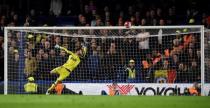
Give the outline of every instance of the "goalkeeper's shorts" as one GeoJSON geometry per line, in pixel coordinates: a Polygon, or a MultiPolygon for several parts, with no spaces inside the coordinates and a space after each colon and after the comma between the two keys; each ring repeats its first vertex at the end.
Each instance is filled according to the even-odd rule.
{"type": "Polygon", "coordinates": [[[53,73],[59,74],[59,76],[56,81],[62,81],[68,77],[70,75],[71,71],[70,70],[65,68],[66,67],[60,66],[56,68],[51,71],[53,73]]]}

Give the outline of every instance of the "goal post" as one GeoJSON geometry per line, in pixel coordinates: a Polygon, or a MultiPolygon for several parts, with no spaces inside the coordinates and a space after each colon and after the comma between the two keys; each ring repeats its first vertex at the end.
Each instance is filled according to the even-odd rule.
{"type": "Polygon", "coordinates": [[[204,91],[206,93],[203,93],[209,96],[210,94],[210,90],[208,90],[210,87],[210,29],[205,29],[204,34],[204,43],[203,41],[204,45],[203,43],[204,47],[204,56],[203,54],[204,58],[203,62],[205,62],[204,65],[204,71],[205,73],[203,77],[204,77],[204,91]],[[207,93],[205,90],[205,89],[207,89],[207,93]]]}
{"type": "MultiPolygon", "coordinates": [[[[200,26],[132,26],[128,28],[124,26],[101,27],[5,27],[4,32],[4,50],[4,94],[24,94],[24,85],[27,81],[27,77],[34,77],[35,81],[38,85],[41,94],[49,88],[50,84],[56,80],[57,76],[50,74],[50,70],[62,65],[63,65],[68,58],[68,56],[65,52],[55,49],[55,45],[59,45],[73,52],[82,45],[86,45],[88,48],[88,52],[86,57],[82,58],[81,62],[77,68],[73,71],[71,73],[69,77],[63,81],[67,89],[77,92],[80,90],[85,94],[100,94],[103,90],[108,93],[112,87],[116,85],[121,90],[120,94],[139,95],[135,88],[141,88],[148,87],[157,88],[172,87],[174,92],[178,85],[183,90],[187,87],[191,87],[195,81],[201,85],[201,93],[203,96],[207,94],[204,90],[205,82],[205,57],[204,52],[205,48],[204,43],[204,27],[199,25],[200,26]],[[132,66],[132,62],[134,62],[134,66],[132,66]],[[52,60],[51,56],[55,57],[52,60]],[[122,89],[125,86],[126,90],[122,89]],[[98,89],[95,91],[92,89],[98,89]]],[[[157,91],[153,94],[158,95],[157,91]]]]}
{"type": "Polygon", "coordinates": [[[7,38],[8,40],[7,36],[8,38],[7,34],[8,32],[6,31],[8,31],[6,27],[4,30],[4,93],[5,95],[9,93],[7,92],[8,84],[8,76],[7,78],[8,72],[8,63],[7,65],[8,61],[7,63],[8,59],[8,43],[7,45],[8,41],[7,38]]]}

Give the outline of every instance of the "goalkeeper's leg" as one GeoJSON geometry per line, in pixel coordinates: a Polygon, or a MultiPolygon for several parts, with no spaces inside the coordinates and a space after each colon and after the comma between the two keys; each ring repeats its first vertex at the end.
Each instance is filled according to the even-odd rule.
{"type": "Polygon", "coordinates": [[[56,87],[57,83],[64,80],[65,79],[69,76],[70,72],[63,67],[62,66],[57,68],[56,68],[51,71],[51,73],[55,73],[60,75],[59,76],[56,81],[56,83],[55,81],[47,91],[46,93],[47,95],[51,93],[54,89],[56,87]]]}

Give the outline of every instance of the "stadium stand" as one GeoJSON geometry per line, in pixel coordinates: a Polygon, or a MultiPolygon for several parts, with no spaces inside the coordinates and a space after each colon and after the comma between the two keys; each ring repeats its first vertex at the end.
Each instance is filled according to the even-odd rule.
{"type": "MultiPolygon", "coordinates": [[[[0,57],[1,61],[0,80],[3,80],[3,31],[5,26],[122,26],[127,21],[131,21],[131,24],[137,26],[142,25],[146,26],[165,25],[205,25],[206,28],[210,28],[210,17],[209,10],[203,10],[202,6],[208,7],[209,1],[196,2],[192,0],[181,1],[169,0],[155,0],[151,1],[143,0],[134,0],[123,2],[119,2],[119,0],[97,0],[99,1],[91,0],[92,1],[84,0],[64,0],[60,1],[52,0],[34,0],[36,1],[26,0],[17,1],[9,0],[2,0],[0,4],[0,57]]],[[[52,47],[56,44],[65,45],[65,38],[56,37],[49,39],[41,39],[36,43],[30,44],[30,39],[34,39],[38,37],[31,34],[28,38],[28,43],[27,49],[31,59],[37,65],[33,68],[26,64],[26,69],[28,73],[24,73],[26,77],[31,76],[44,80],[49,77],[48,73],[39,73],[42,72],[50,71],[50,68],[58,66],[62,64],[56,64],[52,60],[58,59],[65,62],[67,56],[61,52],[56,52],[52,47]],[[51,67],[43,66],[46,64],[52,64],[51,67]],[[42,77],[35,77],[39,75],[42,77]]],[[[96,61],[100,58],[94,58],[89,53],[89,60],[81,65],[74,76],[68,79],[69,81],[88,80],[94,81],[94,80],[117,79],[115,73],[107,73],[105,77],[99,77],[103,74],[98,74],[94,73],[97,69],[97,65],[106,68],[105,64],[112,64],[122,66],[123,64],[118,63],[119,60],[112,60],[114,63],[106,63],[107,59],[112,59],[112,55],[107,54],[107,57],[102,58],[105,63],[91,65],[89,69],[79,69],[84,65],[88,65],[90,61],[96,61]],[[91,74],[88,74],[92,72],[96,75],[93,78],[91,74]],[[91,72],[84,72],[79,70],[87,70],[91,72]]],[[[182,53],[182,57],[189,58],[184,60],[175,54],[169,64],[173,64],[176,71],[183,71],[187,74],[188,69],[195,69],[191,66],[199,67],[200,65],[198,53],[200,49],[192,43],[191,44],[184,41],[181,44],[188,46],[182,53]]],[[[11,51],[9,57],[14,57],[14,62],[10,63],[18,63],[18,51],[15,47],[18,43],[18,33],[11,33],[10,36],[15,37],[9,43],[9,52],[11,51]]],[[[91,46],[91,53],[95,52],[97,47],[103,45],[102,49],[103,53],[107,52],[110,46],[115,46],[117,42],[111,42],[101,43],[101,41],[92,39],[90,42],[91,46]]],[[[144,56],[158,56],[163,54],[163,52],[152,49],[144,56]]],[[[195,78],[184,79],[181,77],[186,75],[178,75],[179,82],[194,82],[199,75],[195,76],[195,78]]],[[[137,82],[145,82],[145,75],[139,75],[141,76],[137,82]]],[[[145,59],[143,64],[145,67],[138,71],[143,71],[148,67],[145,59]]],[[[69,45],[69,48],[80,42],[79,39],[69,45]]],[[[171,43],[170,47],[176,47],[176,44],[171,43]]],[[[129,50],[129,48],[125,47],[121,50],[129,50]]],[[[125,58],[124,64],[129,59],[130,58],[125,58]]],[[[97,70],[101,73],[106,69],[101,70],[97,70]]],[[[132,42],[134,47],[136,42],[132,42]]],[[[118,48],[113,48],[117,52],[118,48]]],[[[14,67],[12,71],[16,71],[14,67]]],[[[10,65],[19,66],[14,64],[10,65]]],[[[196,43],[197,39],[194,39],[196,43]]],[[[172,40],[176,41],[177,39],[172,40]]],[[[119,59],[121,58],[114,58],[119,59]]],[[[16,78],[9,78],[12,79],[16,78]]]]}

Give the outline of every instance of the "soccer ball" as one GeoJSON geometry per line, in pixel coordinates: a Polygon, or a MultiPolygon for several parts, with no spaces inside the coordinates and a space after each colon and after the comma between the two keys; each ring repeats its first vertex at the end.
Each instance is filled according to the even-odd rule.
{"type": "Polygon", "coordinates": [[[130,28],[131,26],[131,22],[130,21],[126,21],[124,24],[124,25],[126,28],[130,28]]]}

